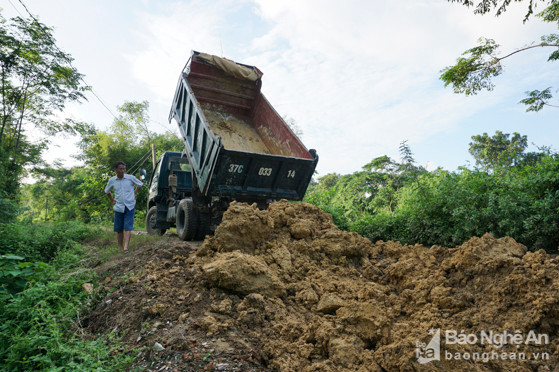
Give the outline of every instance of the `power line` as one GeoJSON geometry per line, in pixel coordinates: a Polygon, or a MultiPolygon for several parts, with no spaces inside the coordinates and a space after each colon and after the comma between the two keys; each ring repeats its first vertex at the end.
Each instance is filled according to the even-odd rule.
{"type": "MultiPolygon", "coordinates": [[[[28,14],[38,25],[48,38],[52,41],[55,48],[63,55],[66,54],[59,48],[51,37],[49,33],[44,30],[41,23],[38,20],[28,9],[22,0],[18,0],[19,2],[24,8],[28,14]]],[[[116,121],[118,119],[117,117],[93,89],[82,77],[78,78],[87,86],[90,88],[89,90],[94,96],[116,121]]],[[[164,126],[159,122],[151,120],[150,121],[155,123],[167,131],[173,133],[170,129],[164,126]]],[[[19,11],[10,0],[9,1],[10,3],[19,14],[23,17],[19,11]]],[[[71,67],[75,69],[75,68],[72,64],[71,60],[66,58],[66,60],[71,67]]]]}
{"type": "Polygon", "coordinates": [[[150,120],[150,123],[153,123],[160,127],[164,129],[166,133],[176,134],[176,133],[172,131],[173,127],[169,127],[164,125],[161,123],[157,121],[150,120]]]}
{"type": "Polygon", "coordinates": [[[147,160],[151,154],[151,150],[149,150],[147,154],[146,154],[131,167],[130,172],[132,174],[136,172],[147,160]],[[138,163],[140,163],[136,169],[134,169],[138,163]],[[140,162],[141,160],[141,164],[140,162]]]}
{"type": "Polygon", "coordinates": [[[23,16],[23,15],[12,2],[11,0],[8,0],[9,2],[16,11],[22,18],[23,16]]]}
{"type": "MultiPolygon", "coordinates": [[[[52,39],[50,34],[43,29],[42,25],[32,14],[25,5],[22,0],[18,0],[30,17],[36,22],[39,27],[44,33],[51,41],[56,49],[64,56],[66,55],[56,44],[54,40],[52,39]]],[[[94,91],[92,87],[81,77],[79,79],[88,87],[89,87],[91,92],[103,106],[112,116],[116,121],[117,117],[109,108],[94,91]]],[[[68,64],[75,70],[76,70],[72,64],[71,59],[65,58],[68,64]]],[[[10,1],[11,4],[11,0],[10,1]]]]}
{"type": "Polygon", "coordinates": [[[145,157],[142,163],[138,165],[138,167],[134,170],[132,170],[134,171],[129,173],[132,174],[133,174],[137,172],[141,169],[142,165],[146,163],[145,162],[149,160],[149,156],[145,157]]]}
{"type": "MultiPolygon", "coordinates": [[[[112,116],[116,121],[117,119],[117,117],[115,115],[107,106],[94,91],[92,87],[90,90],[90,91],[112,116]]],[[[84,84],[88,85],[81,77],[80,79],[84,84]]]]}

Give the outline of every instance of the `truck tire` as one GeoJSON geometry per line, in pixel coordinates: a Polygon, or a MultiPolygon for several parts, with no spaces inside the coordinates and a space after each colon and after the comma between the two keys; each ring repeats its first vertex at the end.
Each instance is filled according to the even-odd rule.
{"type": "Polygon", "coordinates": [[[210,234],[210,230],[211,216],[209,213],[205,212],[200,212],[199,217],[199,223],[198,228],[195,235],[195,240],[204,240],[206,236],[210,234]]]}
{"type": "Polygon", "coordinates": [[[163,229],[155,228],[157,213],[157,208],[158,207],[155,206],[151,207],[146,215],[146,230],[149,235],[163,235],[166,231],[166,229],[163,229]]]}
{"type": "Polygon", "coordinates": [[[176,225],[177,233],[180,239],[184,240],[189,241],[193,239],[196,233],[198,223],[194,209],[193,205],[192,200],[188,199],[184,199],[179,203],[176,219],[176,225]]]}

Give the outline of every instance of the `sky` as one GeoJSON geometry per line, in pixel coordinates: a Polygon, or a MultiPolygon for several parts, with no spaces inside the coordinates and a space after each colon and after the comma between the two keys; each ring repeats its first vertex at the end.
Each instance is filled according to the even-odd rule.
{"type": "MultiPolygon", "coordinates": [[[[534,18],[523,24],[527,4],[514,2],[503,16],[474,15],[471,9],[443,0],[356,1],[306,0],[181,0],[0,0],[4,18],[27,14],[21,3],[44,24],[53,27],[57,45],[74,58],[73,64],[103,103],[89,92],[87,102],[69,104],[61,115],[94,124],[100,130],[106,130],[113,121],[118,107],[126,101],[148,101],[150,105],[150,129],[156,132],[177,131],[175,122],[167,121],[179,74],[193,50],[213,54],[258,67],[263,73],[262,92],[282,116],[292,118],[303,133],[302,142],[319,153],[318,177],[334,172],[344,174],[355,172],[376,157],[384,155],[399,159],[398,147],[402,141],[407,141],[418,163],[431,170],[440,167],[451,171],[475,162],[468,152],[471,136],[486,132],[492,136],[496,130],[527,135],[532,151],[538,146],[550,146],[557,151],[559,139],[558,108],[547,108],[537,113],[527,113],[519,102],[528,90],[558,87],[557,65],[546,61],[551,50],[537,48],[504,60],[504,73],[495,80],[495,90],[468,97],[456,94],[439,79],[441,69],[451,65],[482,36],[497,40],[502,56],[538,40],[542,34],[557,32],[557,27],[534,18]]],[[[77,164],[69,155],[77,153],[76,138],[58,137],[45,155],[48,162],[59,160],[68,167],[77,164]]]]}

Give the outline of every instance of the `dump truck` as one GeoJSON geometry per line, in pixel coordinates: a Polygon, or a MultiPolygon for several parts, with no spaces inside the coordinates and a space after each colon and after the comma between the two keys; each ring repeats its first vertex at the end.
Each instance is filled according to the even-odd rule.
{"type": "Polygon", "coordinates": [[[169,117],[169,122],[176,122],[185,147],[182,152],[166,152],[158,160],[149,183],[148,212],[146,218],[147,232],[161,234],[174,225],[179,237],[184,240],[201,240],[215,229],[229,205],[233,201],[256,203],[259,208],[265,208],[271,203],[279,199],[301,200],[311,180],[318,161],[318,155],[314,149],[308,150],[261,92],[263,74],[258,68],[208,54],[193,51],[179,78],[169,117]]]}

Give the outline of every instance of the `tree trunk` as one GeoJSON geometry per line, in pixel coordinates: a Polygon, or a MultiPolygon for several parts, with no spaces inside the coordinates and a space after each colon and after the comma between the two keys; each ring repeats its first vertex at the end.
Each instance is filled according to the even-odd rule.
{"type": "Polygon", "coordinates": [[[16,162],[17,152],[18,152],[21,135],[23,118],[24,118],[24,114],[26,106],[27,98],[27,91],[26,91],[23,98],[22,102],[20,115],[17,126],[17,138],[16,142],[14,146],[14,154],[13,159],[14,165],[16,162]]]}
{"type": "Polygon", "coordinates": [[[3,108],[2,125],[0,131],[0,146],[2,145],[4,132],[7,123],[8,117],[6,110],[5,86],[5,74],[6,74],[4,66],[2,66],[2,72],[1,70],[2,76],[2,110],[3,108]]]}

